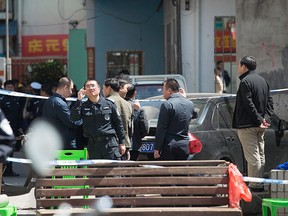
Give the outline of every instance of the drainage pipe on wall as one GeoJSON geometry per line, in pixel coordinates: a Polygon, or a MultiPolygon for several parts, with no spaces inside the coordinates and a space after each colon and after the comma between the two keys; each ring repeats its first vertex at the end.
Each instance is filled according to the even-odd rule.
{"type": "Polygon", "coordinates": [[[178,74],[183,74],[182,69],[182,48],[181,31],[181,0],[177,0],[176,3],[176,16],[177,40],[177,70],[178,74]]]}

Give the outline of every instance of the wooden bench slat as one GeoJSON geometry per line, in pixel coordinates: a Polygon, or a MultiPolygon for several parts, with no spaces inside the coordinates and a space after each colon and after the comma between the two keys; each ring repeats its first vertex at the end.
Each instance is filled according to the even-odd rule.
{"type": "MultiPolygon", "coordinates": [[[[241,210],[237,209],[233,209],[225,207],[196,207],[176,208],[162,207],[161,209],[152,207],[150,208],[117,208],[109,209],[106,213],[102,213],[102,214],[98,212],[97,216],[109,215],[110,216],[135,216],[135,211],[137,212],[136,216],[176,216],[174,215],[181,216],[203,216],[205,212],[205,216],[242,216],[241,210]]],[[[94,209],[75,208],[67,211],[73,215],[85,215],[90,214],[94,212],[94,216],[96,212],[94,209]]],[[[61,216],[68,212],[64,210],[50,210],[42,209],[35,212],[39,215],[51,216],[57,213],[61,216]]]]}
{"type": "MultiPolygon", "coordinates": [[[[203,171],[203,167],[197,167],[199,166],[191,167],[181,167],[181,169],[178,167],[169,167],[169,169],[158,168],[136,167],[117,167],[112,169],[110,168],[77,168],[77,176],[118,176],[116,175],[125,176],[136,176],[149,175],[153,176],[155,175],[159,176],[180,175],[216,175],[227,174],[228,167],[217,167],[217,169],[212,166],[207,166],[203,171]]],[[[74,175],[76,169],[70,168],[60,169],[62,168],[57,168],[50,171],[50,176],[61,176],[59,177],[65,176],[74,175]]]]}
{"type": "Polygon", "coordinates": [[[204,185],[227,184],[229,179],[228,180],[228,176],[222,177],[221,176],[215,177],[194,177],[189,177],[143,177],[139,178],[135,177],[117,178],[106,178],[72,179],[39,179],[36,183],[36,187],[42,186],[45,187],[60,185],[63,186],[83,185],[96,186],[114,186],[135,185],[139,186],[143,185],[150,186],[162,184],[160,185],[204,185]]]}
{"type": "Polygon", "coordinates": [[[185,195],[189,194],[198,195],[226,194],[228,193],[228,187],[208,186],[171,186],[167,187],[119,187],[111,189],[111,187],[82,189],[75,189],[77,188],[66,190],[68,189],[38,189],[36,192],[36,197],[40,197],[63,196],[75,196],[80,194],[83,195],[93,195],[102,196],[109,195],[107,196],[118,195],[128,195],[151,194],[172,194],[185,195]]]}
{"type": "MultiPolygon", "coordinates": [[[[152,196],[150,197],[111,197],[113,201],[113,207],[129,206],[138,207],[152,206],[156,207],[167,206],[216,206],[227,205],[228,197],[201,196],[187,196],[183,197],[171,196],[164,197],[158,196],[152,196]]],[[[95,206],[95,204],[100,198],[90,198],[84,199],[80,196],[77,197],[63,198],[56,199],[58,198],[51,199],[45,198],[47,199],[41,199],[37,200],[38,208],[42,207],[46,208],[52,206],[58,206],[64,202],[76,207],[87,206],[95,206]]]]}
{"type": "MultiPolygon", "coordinates": [[[[98,164],[96,160],[92,160],[93,162],[89,161],[88,159],[86,164],[85,161],[81,161],[81,163],[77,163],[78,168],[79,167],[83,166],[100,167],[126,167],[145,166],[149,165],[156,166],[200,166],[228,166],[229,164],[230,163],[224,160],[186,160],[178,161],[180,160],[172,161],[121,161],[99,160],[98,164]]],[[[61,160],[61,163],[63,163],[66,165],[70,165],[65,163],[66,162],[65,160],[61,160]]],[[[70,163],[71,161],[66,161],[68,162],[70,163]]]]}

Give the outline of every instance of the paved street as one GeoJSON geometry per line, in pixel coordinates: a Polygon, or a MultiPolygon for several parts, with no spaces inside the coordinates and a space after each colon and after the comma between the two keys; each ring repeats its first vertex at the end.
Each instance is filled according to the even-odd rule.
{"type": "MultiPolygon", "coordinates": [[[[23,215],[21,216],[28,215],[36,215],[35,212],[36,204],[34,196],[34,187],[30,192],[22,195],[14,196],[9,196],[9,204],[17,207],[18,211],[18,215],[23,215]]],[[[26,180],[29,173],[29,165],[25,164],[15,163],[13,163],[13,168],[16,173],[20,174],[20,176],[18,177],[3,177],[4,184],[8,186],[7,187],[10,185],[14,185],[15,190],[19,191],[23,190],[24,185],[26,180]]],[[[15,158],[24,158],[24,156],[23,152],[15,152],[14,155],[15,158]]]]}

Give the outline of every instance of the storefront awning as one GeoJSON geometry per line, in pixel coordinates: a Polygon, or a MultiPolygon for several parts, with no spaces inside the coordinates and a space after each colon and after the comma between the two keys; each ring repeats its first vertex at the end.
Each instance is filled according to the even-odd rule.
{"type": "MultiPolygon", "coordinates": [[[[9,35],[11,36],[15,36],[17,32],[17,21],[15,20],[11,21],[9,23],[9,35]]],[[[6,23],[1,23],[0,26],[0,36],[5,36],[6,34],[6,23]]]]}

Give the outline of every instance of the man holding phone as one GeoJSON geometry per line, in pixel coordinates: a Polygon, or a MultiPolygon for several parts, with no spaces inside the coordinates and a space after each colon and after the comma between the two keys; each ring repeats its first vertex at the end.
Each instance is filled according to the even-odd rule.
{"type": "Polygon", "coordinates": [[[84,87],[79,90],[78,95],[77,101],[74,105],[71,110],[71,115],[72,119],[76,121],[82,119],[83,121],[83,126],[84,136],[89,138],[87,149],[88,149],[89,159],[109,159],[120,160],[122,155],[126,150],[124,142],[125,136],[123,125],[120,114],[119,114],[115,105],[112,101],[106,99],[100,95],[100,86],[96,80],[88,80],[84,83],[84,87]],[[81,100],[87,95],[87,101],[81,100]]]}

